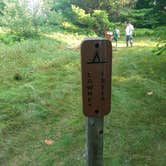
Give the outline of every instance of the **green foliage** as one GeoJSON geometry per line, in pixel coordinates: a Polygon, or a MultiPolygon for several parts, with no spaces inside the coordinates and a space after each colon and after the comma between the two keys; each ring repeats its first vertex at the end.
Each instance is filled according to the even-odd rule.
{"type": "Polygon", "coordinates": [[[166,16],[166,1],[164,0],[157,0],[155,5],[154,8],[154,12],[157,14],[155,14],[160,24],[158,25],[166,25],[166,18],[165,20],[166,16]]]}
{"type": "Polygon", "coordinates": [[[39,29],[38,24],[40,21],[40,19],[38,19],[33,15],[31,14],[29,10],[25,8],[18,3],[14,2],[9,2],[11,3],[6,3],[6,4],[5,8],[3,12],[3,16],[1,19],[2,23],[5,28],[8,28],[11,33],[16,35],[20,37],[21,38],[30,38],[37,37],[39,32],[39,29]]]}
{"type": "Polygon", "coordinates": [[[67,21],[64,21],[61,26],[62,28],[70,32],[78,32],[79,31],[79,27],[78,27],[72,23],[67,21]]]}
{"type": "Polygon", "coordinates": [[[73,20],[74,18],[75,23],[81,26],[82,27],[93,28],[95,20],[94,19],[88,12],[86,15],[85,10],[82,9],[74,5],[72,5],[72,10],[74,13],[75,14],[73,20]]]}
{"type": "Polygon", "coordinates": [[[151,8],[153,6],[154,0],[137,0],[135,7],[136,5],[136,9],[149,8],[151,8]]]}
{"type": "MultiPolygon", "coordinates": [[[[166,9],[165,11],[166,1],[164,0],[155,0],[157,1],[151,0],[138,0],[136,4],[136,9],[140,9],[137,11],[144,9],[142,8],[151,9],[151,12],[147,13],[146,16],[147,16],[149,20],[145,21],[148,22],[145,24],[149,23],[150,26],[150,23],[152,28],[152,26],[155,27],[161,25],[165,25],[166,23],[166,9]]],[[[146,25],[145,26],[143,24],[144,28],[146,25]]]]}
{"type": "Polygon", "coordinates": [[[155,31],[155,35],[157,39],[158,43],[157,46],[157,50],[155,52],[156,55],[166,55],[166,26],[159,26],[161,27],[157,27],[154,31],[155,31]]]}
{"type": "Polygon", "coordinates": [[[72,4],[70,4],[70,0],[56,0],[53,4],[51,8],[51,11],[54,11],[61,14],[66,18],[71,21],[73,18],[73,13],[71,7],[72,4]]]}
{"type": "Polygon", "coordinates": [[[152,37],[154,34],[154,30],[145,28],[138,28],[140,29],[136,28],[134,31],[134,36],[141,37],[147,36],[152,37]]]}
{"type": "Polygon", "coordinates": [[[166,1],[164,0],[157,0],[156,2],[155,0],[154,7],[154,8],[162,11],[165,11],[166,1]]]}
{"type": "Polygon", "coordinates": [[[104,31],[109,29],[111,27],[111,23],[109,21],[108,17],[108,13],[106,11],[100,10],[94,10],[92,14],[84,12],[86,11],[82,9],[73,5],[72,6],[72,10],[74,13],[75,14],[73,18],[74,19],[74,23],[83,28],[85,28],[85,27],[89,29],[91,29],[99,35],[103,34],[104,31]]]}
{"type": "Polygon", "coordinates": [[[110,23],[108,17],[108,13],[106,11],[100,10],[94,10],[93,14],[92,15],[92,16],[95,20],[94,29],[96,33],[100,34],[104,34],[104,31],[108,30],[112,25],[110,23]]]}
{"type": "Polygon", "coordinates": [[[0,0],[0,16],[3,15],[3,11],[5,7],[5,4],[3,0],[0,0]]]}
{"type": "Polygon", "coordinates": [[[120,15],[121,13],[121,20],[123,21],[130,20],[136,27],[141,28],[151,28],[158,24],[158,20],[156,18],[153,14],[153,9],[151,8],[147,8],[149,9],[138,9],[140,10],[132,9],[129,10],[125,9],[121,10],[120,15]]]}
{"type": "Polygon", "coordinates": [[[20,37],[14,34],[0,34],[0,41],[8,45],[11,45],[15,43],[16,42],[18,42],[22,39],[20,37]]]}
{"type": "Polygon", "coordinates": [[[50,11],[48,15],[47,18],[48,16],[47,23],[48,25],[59,26],[61,26],[64,21],[66,20],[62,14],[61,12],[51,11],[51,13],[50,11]]]}
{"type": "Polygon", "coordinates": [[[161,26],[159,27],[158,27],[155,29],[154,30],[156,33],[157,40],[160,41],[166,42],[166,26],[161,26]]]}
{"type": "Polygon", "coordinates": [[[134,1],[130,0],[119,0],[121,1],[113,0],[102,0],[104,1],[94,0],[90,1],[86,0],[79,0],[81,1],[75,0],[56,0],[58,1],[54,1],[52,9],[56,11],[57,12],[61,12],[65,18],[67,18],[69,22],[71,22],[76,25],[81,27],[85,27],[93,29],[95,32],[100,33],[102,29],[106,29],[111,25],[108,25],[107,17],[110,22],[120,22],[124,23],[126,20],[130,20],[137,28],[152,28],[161,25],[165,25],[166,21],[165,22],[166,14],[165,10],[166,2],[165,0],[153,1],[155,0],[138,0],[134,1]],[[101,11],[98,15],[96,11],[97,10],[106,11],[104,15],[101,11]],[[94,18],[95,15],[99,18],[97,19],[98,23],[94,21],[94,18]],[[101,15],[103,16],[103,20],[101,19],[101,15]],[[101,27],[98,27],[100,23],[101,27]]]}
{"type": "Polygon", "coordinates": [[[65,12],[66,10],[66,9],[70,8],[71,4],[70,5],[70,0],[54,0],[53,4],[52,4],[51,8],[52,12],[53,10],[57,12],[60,11],[61,12],[65,12]]]}
{"type": "Polygon", "coordinates": [[[76,0],[70,0],[73,5],[78,6],[82,9],[86,11],[86,13],[91,13],[96,9],[101,9],[101,4],[101,3],[103,3],[98,0],[90,0],[92,1],[86,0],[78,0],[80,1],[76,0]]]}

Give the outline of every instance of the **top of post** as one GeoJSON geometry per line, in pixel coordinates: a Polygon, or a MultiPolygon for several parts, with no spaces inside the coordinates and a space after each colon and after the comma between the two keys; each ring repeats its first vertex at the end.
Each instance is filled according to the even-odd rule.
{"type": "Polygon", "coordinates": [[[112,46],[110,41],[104,38],[85,38],[81,45],[81,56],[82,78],[82,83],[83,105],[83,111],[85,116],[92,116],[101,117],[109,113],[110,112],[111,90],[111,80],[112,58],[112,46]]]}

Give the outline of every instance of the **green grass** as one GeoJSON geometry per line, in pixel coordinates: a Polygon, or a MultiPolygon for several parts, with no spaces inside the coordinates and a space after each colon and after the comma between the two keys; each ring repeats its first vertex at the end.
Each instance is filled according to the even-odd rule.
{"type": "MultiPolygon", "coordinates": [[[[85,165],[85,158],[83,157],[85,152],[85,119],[82,113],[81,92],[80,59],[79,50],[71,49],[72,45],[77,46],[84,36],[55,33],[52,36],[48,35],[49,38],[44,37],[39,40],[28,40],[8,46],[0,43],[0,64],[1,68],[0,73],[0,165],[5,166],[12,166],[14,165],[21,166],[25,165],[38,166],[81,166],[85,165]],[[44,143],[45,139],[52,139],[54,142],[51,146],[44,143]]],[[[165,91],[166,93],[165,64],[166,60],[164,56],[153,56],[154,43],[144,38],[141,42],[136,40],[135,47],[131,48],[120,47],[118,50],[113,52],[113,62],[112,111],[105,119],[104,152],[104,156],[105,166],[165,166],[164,156],[165,148],[165,91]],[[154,94],[150,96],[146,94],[152,91],[154,94]]]]}

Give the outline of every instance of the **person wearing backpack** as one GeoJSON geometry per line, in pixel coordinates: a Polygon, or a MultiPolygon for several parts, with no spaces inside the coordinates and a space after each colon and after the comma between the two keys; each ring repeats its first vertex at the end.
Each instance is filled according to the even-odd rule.
{"type": "Polygon", "coordinates": [[[134,26],[129,22],[127,22],[127,25],[125,30],[126,38],[126,47],[130,46],[129,45],[128,43],[130,43],[131,48],[133,45],[133,38],[132,34],[133,36],[134,26]]]}

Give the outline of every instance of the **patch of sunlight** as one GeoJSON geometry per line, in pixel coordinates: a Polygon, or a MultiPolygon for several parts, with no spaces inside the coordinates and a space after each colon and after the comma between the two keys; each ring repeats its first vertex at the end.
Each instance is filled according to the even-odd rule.
{"type": "MultiPolygon", "coordinates": [[[[155,47],[157,43],[155,41],[145,40],[139,40],[141,41],[136,40],[138,41],[133,41],[133,48],[134,46],[139,47],[155,47]]],[[[125,41],[119,41],[118,43],[118,47],[126,47],[126,45],[125,41]]],[[[115,42],[113,40],[112,44],[114,48],[115,46],[115,42]]]]}
{"type": "Polygon", "coordinates": [[[71,70],[71,67],[75,66],[74,65],[74,63],[69,63],[65,65],[64,68],[68,70],[71,70]]]}
{"type": "Polygon", "coordinates": [[[0,28],[0,33],[2,34],[6,33],[5,32],[1,26],[0,28]]]}
{"type": "MultiPolygon", "coordinates": [[[[55,39],[59,41],[67,44],[66,48],[75,48],[79,47],[81,43],[84,39],[85,38],[87,37],[83,35],[78,35],[76,32],[75,34],[56,32],[54,32],[50,34],[45,34],[43,35],[49,38],[55,39]]],[[[139,41],[138,40],[134,40],[133,42],[133,46],[140,47],[154,47],[156,46],[156,42],[155,41],[147,40],[148,39],[144,40],[143,39],[139,41]]],[[[118,47],[126,47],[125,39],[124,41],[120,40],[118,42],[118,47]]],[[[114,48],[115,46],[115,42],[113,40],[112,44],[114,48]]]]}
{"type": "Polygon", "coordinates": [[[82,41],[85,37],[86,36],[76,34],[62,33],[58,32],[54,32],[50,34],[44,34],[44,36],[54,39],[58,40],[59,41],[67,44],[67,48],[68,46],[71,47],[75,47],[80,45],[82,41]]]}
{"type": "Polygon", "coordinates": [[[134,76],[127,77],[121,76],[114,76],[112,77],[113,81],[117,81],[121,82],[128,81],[137,80],[135,81],[140,81],[145,80],[143,78],[138,75],[134,75],[134,76]]]}

